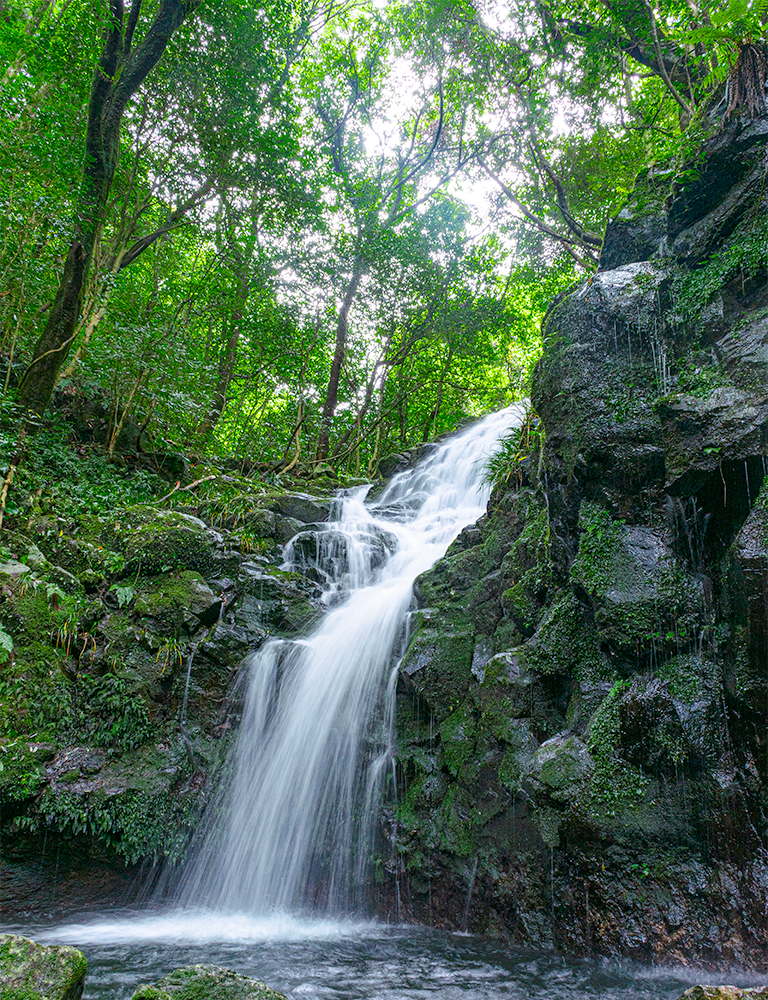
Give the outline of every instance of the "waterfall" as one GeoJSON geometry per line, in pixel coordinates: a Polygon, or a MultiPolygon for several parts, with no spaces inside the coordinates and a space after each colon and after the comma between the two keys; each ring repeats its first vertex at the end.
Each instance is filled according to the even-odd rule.
{"type": "Polygon", "coordinates": [[[484,462],[507,431],[522,422],[522,407],[513,407],[494,414],[433,448],[416,467],[397,475],[375,501],[365,504],[366,487],[355,489],[335,505],[335,517],[319,534],[301,533],[285,549],[287,568],[309,568],[323,583],[329,609],[312,635],[299,641],[272,639],[251,657],[248,667],[248,689],[230,782],[213,812],[217,814],[182,880],[182,902],[254,914],[307,910],[337,912],[355,905],[368,868],[380,787],[392,754],[395,676],[398,657],[402,655],[414,579],[438,560],[462,529],[484,513],[489,489],[483,484],[484,462]]]}

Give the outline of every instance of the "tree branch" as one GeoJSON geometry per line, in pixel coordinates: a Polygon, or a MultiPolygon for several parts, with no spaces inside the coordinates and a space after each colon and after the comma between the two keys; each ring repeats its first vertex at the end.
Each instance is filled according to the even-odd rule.
{"type": "Polygon", "coordinates": [[[518,208],[525,218],[541,232],[559,242],[580,266],[588,270],[597,263],[597,259],[588,248],[579,241],[577,245],[585,254],[584,258],[577,252],[574,245],[575,241],[569,239],[532,213],[514,194],[498,175],[492,171],[484,161],[478,157],[478,162],[482,169],[495,181],[507,198],[518,208]]]}

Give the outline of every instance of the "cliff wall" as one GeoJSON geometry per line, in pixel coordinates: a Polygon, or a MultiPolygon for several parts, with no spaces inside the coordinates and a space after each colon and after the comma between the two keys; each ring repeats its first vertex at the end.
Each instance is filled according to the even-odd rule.
{"type": "Polygon", "coordinates": [[[405,916],[579,952],[617,953],[647,959],[766,965],[768,728],[768,484],[764,485],[768,407],[768,121],[757,119],[720,126],[678,177],[651,171],[607,233],[599,272],[551,309],[545,323],[545,349],[534,378],[528,458],[510,466],[507,482],[495,490],[486,519],[464,532],[441,562],[419,579],[411,642],[401,669],[398,710],[400,799],[385,821],[393,850],[385,865],[405,916]]]}

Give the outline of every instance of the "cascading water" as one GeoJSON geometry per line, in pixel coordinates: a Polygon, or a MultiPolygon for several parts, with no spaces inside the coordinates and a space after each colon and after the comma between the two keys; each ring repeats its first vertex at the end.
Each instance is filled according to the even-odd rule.
{"type": "Polygon", "coordinates": [[[337,517],[318,534],[302,533],[286,548],[286,564],[310,569],[325,585],[324,601],[332,606],[312,636],[300,641],[272,640],[253,656],[249,668],[249,685],[231,782],[216,811],[222,818],[213,824],[183,880],[182,902],[230,911],[260,914],[307,909],[337,911],[356,902],[356,889],[363,884],[381,780],[390,756],[394,703],[394,665],[401,650],[415,577],[432,566],[462,529],[483,514],[488,492],[483,483],[484,459],[492,453],[504,433],[522,421],[522,408],[514,407],[492,415],[440,445],[413,469],[397,475],[373,505],[364,504],[365,486],[338,502],[337,517]]]}

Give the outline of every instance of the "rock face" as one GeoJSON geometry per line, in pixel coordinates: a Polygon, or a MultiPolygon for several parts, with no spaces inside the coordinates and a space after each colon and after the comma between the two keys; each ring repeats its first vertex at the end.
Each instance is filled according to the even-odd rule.
{"type": "Polygon", "coordinates": [[[317,583],[282,568],[283,542],[307,525],[296,518],[327,518],[330,499],[276,493],[244,479],[224,478],[213,501],[182,511],[135,505],[111,518],[34,518],[22,533],[4,532],[0,544],[0,671],[0,915],[7,918],[127,901],[138,884],[138,866],[182,857],[222,765],[240,716],[242,689],[238,682],[244,658],[270,637],[303,635],[322,612],[317,583]]]}
{"type": "Polygon", "coordinates": [[[681,961],[768,965],[768,868],[766,712],[768,701],[768,330],[768,192],[763,183],[768,147],[768,120],[715,127],[694,165],[679,174],[647,177],[608,233],[599,271],[549,313],[532,395],[542,432],[529,460],[493,496],[487,517],[457,540],[444,559],[417,581],[419,609],[413,617],[410,647],[401,667],[398,718],[401,787],[397,809],[386,816],[386,835],[397,849],[383,860],[392,896],[412,918],[569,950],[681,961]]]}
{"type": "Polygon", "coordinates": [[[85,956],[74,948],[57,946],[43,946],[25,938],[12,935],[0,935],[0,996],[6,1000],[79,1000],[82,996],[87,965],[85,956]]]}
{"type": "Polygon", "coordinates": [[[761,998],[768,997],[768,987],[760,987],[752,989],[742,989],[732,986],[695,986],[685,992],[679,1000],[761,1000],[761,998]]]}
{"type": "Polygon", "coordinates": [[[258,981],[223,968],[211,965],[195,965],[175,970],[154,985],[140,987],[134,994],[132,1000],[287,1000],[284,996],[258,981]]]}

